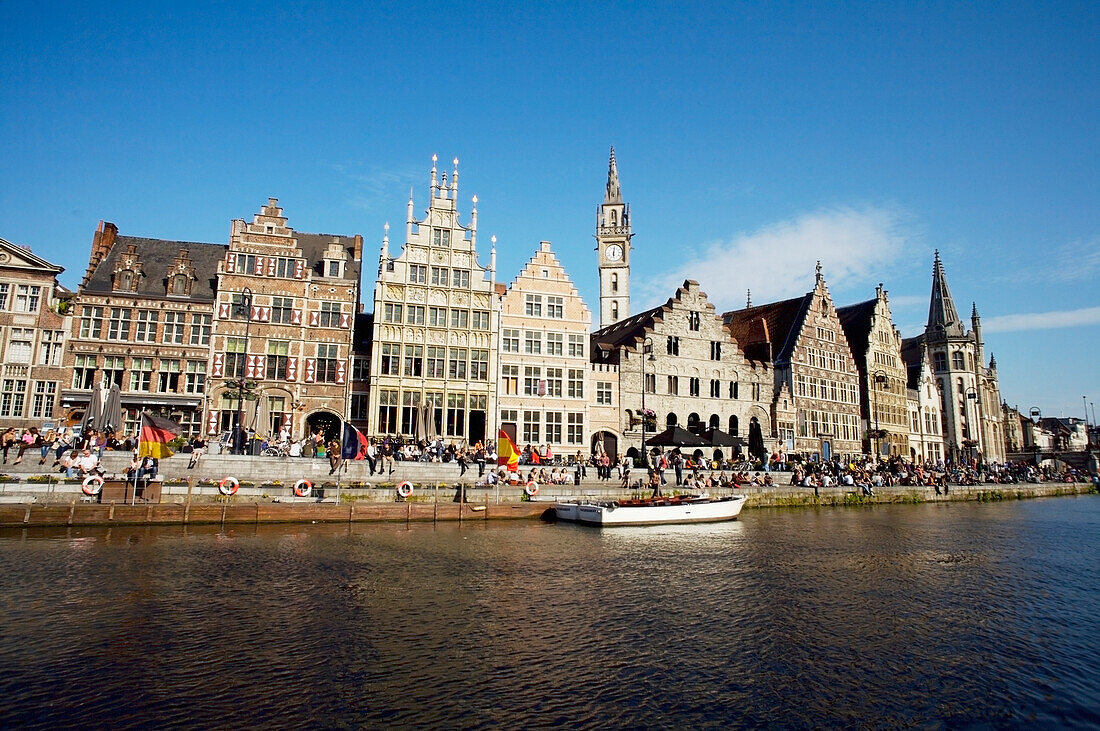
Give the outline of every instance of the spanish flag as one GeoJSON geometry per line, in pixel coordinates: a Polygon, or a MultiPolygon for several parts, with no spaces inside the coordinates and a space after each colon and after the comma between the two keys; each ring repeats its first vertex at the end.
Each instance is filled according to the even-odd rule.
{"type": "Polygon", "coordinates": [[[509,472],[518,472],[519,451],[515,444],[504,430],[500,429],[498,433],[498,465],[506,465],[509,472]]]}
{"type": "Polygon", "coordinates": [[[170,457],[173,453],[166,444],[177,436],[181,430],[180,425],[171,420],[156,416],[147,411],[142,414],[138,453],[138,457],[151,457],[155,459],[170,457]]]}

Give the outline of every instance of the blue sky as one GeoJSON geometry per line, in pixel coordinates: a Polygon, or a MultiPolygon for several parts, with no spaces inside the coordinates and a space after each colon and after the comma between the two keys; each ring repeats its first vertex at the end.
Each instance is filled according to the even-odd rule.
{"type": "Polygon", "coordinates": [[[451,4],[93,3],[7,3],[0,11],[0,235],[68,268],[62,283],[77,285],[98,220],[114,221],[125,235],[226,243],[231,218],[252,216],[269,195],[279,198],[293,227],[303,231],[363,235],[372,260],[387,219],[401,232],[409,186],[423,211],[431,154],[460,159],[461,210],[478,194],[480,241],[498,235],[500,279],[511,280],[541,241],[549,239],[592,309],[597,309],[593,230],[611,144],[617,149],[624,195],[633,212],[632,305],[635,310],[662,302],[684,278],[698,279],[720,310],[742,306],[749,287],[756,305],[809,290],[818,257],[838,305],[869,299],[883,281],[903,336],[916,335],[927,316],[933,250],[939,248],[961,314],[976,300],[1007,402],[1049,414],[1082,415],[1082,395],[1100,402],[1100,10],[1095,3],[844,3],[755,5],[600,3],[451,4]]]}

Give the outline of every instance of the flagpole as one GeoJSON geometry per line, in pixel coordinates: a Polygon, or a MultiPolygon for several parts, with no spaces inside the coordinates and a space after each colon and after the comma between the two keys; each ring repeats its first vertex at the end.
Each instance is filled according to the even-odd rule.
{"type": "Polygon", "coordinates": [[[136,493],[138,477],[141,470],[141,466],[143,458],[141,456],[141,440],[143,428],[144,413],[144,409],[143,407],[139,417],[138,448],[137,467],[134,471],[133,480],[133,487],[132,506],[136,504],[136,493]]]}
{"type": "MultiPolygon", "coordinates": [[[[344,443],[345,421],[342,414],[340,421],[341,422],[339,443],[339,451],[338,456],[341,462],[341,465],[346,469],[343,456],[345,449],[344,443]]],[[[341,484],[340,468],[335,471],[337,482],[336,504],[339,504],[341,484]]]]}

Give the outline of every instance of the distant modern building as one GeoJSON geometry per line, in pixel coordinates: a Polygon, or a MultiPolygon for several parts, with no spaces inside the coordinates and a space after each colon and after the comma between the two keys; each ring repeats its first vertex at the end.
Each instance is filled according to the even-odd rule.
{"type": "Polygon", "coordinates": [[[588,430],[587,409],[591,396],[588,380],[588,337],[591,324],[591,313],[548,242],[544,241],[502,296],[500,322],[499,425],[522,446],[547,444],[557,454],[588,453],[588,430]]]}
{"type": "Polygon", "coordinates": [[[225,431],[243,417],[245,426],[262,436],[275,436],[285,427],[295,440],[317,431],[336,438],[348,409],[353,322],[359,309],[362,237],[301,233],[290,227],[276,198],[270,198],[249,223],[240,218],[232,222],[229,246],[217,264],[216,310],[214,314],[207,432],[225,431]],[[237,387],[242,379],[247,384],[243,404],[237,387]]]}
{"type": "Polygon", "coordinates": [[[860,409],[863,420],[864,452],[884,457],[895,456],[910,457],[910,417],[907,404],[907,368],[901,356],[901,334],[893,324],[887,293],[879,283],[874,299],[838,309],[837,313],[849,344],[860,378],[860,409]]]}
{"type": "Polygon", "coordinates": [[[0,374],[0,429],[10,427],[43,427],[63,417],[58,403],[61,389],[68,385],[68,371],[63,366],[63,352],[69,321],[69,292],[58,284],[57,278],[64,269],[37,256],[29,248],[0,239],[0,344],[3,365],[0,374]]]}
{"type": "Polygon", "coordinates": [[[207,392],[217,267],[227,251],[225,245],[122,236],[114,223],[101,222],[93,237],[87,270],[72,301],[72,321],[63,361],[68,375],[61,392],[62,405],[73,411],[86,409],[97,383],[107,389],[114,383],[120,388],[126,434],[135,434],[142,409],[160,412],[179,422],[187,436],[202,433],[207,392]]]}
{"type": "MultiPolygon", "coordinates": [[[[748,360],[770,364],[775,379],[771,385],[773,403],[790,397],[791,407],[786,412],[794,412],[795,429],[793,451],[810,457],[828,459],[835,455],[849,456],[862,454],[859,388],[859,373],[818,262],[814,288],[803,297],[727,312],[722,317],[732,337],[743,349],[748,360]]],[[[780,411],[776,409],[777,429],[781,431],[778,415],[780,411]]]]}
{"type": "Polygon", "coordinates": [[[496,410],[495,378],[499,319],[495,289],[495,248],[491,251],[489,267],[479,264],[477,250],[477,199],[474,195],[469,225],[459,222],[457,160],[449,183],[446,172],[439,178],[434,155],[426,217],[415,219],[413,198],[409,197],[405,238],[400,254],[390,256],[388,226],[382,244],[379,270],[374,292],[374,312],[370,354],[369,433],[376,436],[394,435],[412,439],[440,435],[448,441],[475,443],[493,435],[491,419],[496,410]],[[422,404],[427,412],[423,421],[418,417],[422,404]]]}

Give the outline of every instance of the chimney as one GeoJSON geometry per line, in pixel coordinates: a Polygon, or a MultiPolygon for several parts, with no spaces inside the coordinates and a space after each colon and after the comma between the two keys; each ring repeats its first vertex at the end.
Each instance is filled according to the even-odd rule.
{"type": "Polygon", "coordinates": [[[117,238],[118,230],[115,224],[101,220],[93,237],[88,267],[81,283],[81,289],[85,286],[96,269],[109,254],[117,238]]]}

